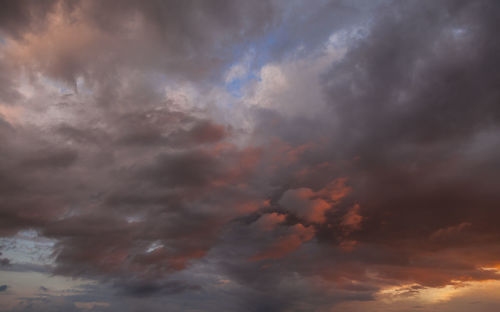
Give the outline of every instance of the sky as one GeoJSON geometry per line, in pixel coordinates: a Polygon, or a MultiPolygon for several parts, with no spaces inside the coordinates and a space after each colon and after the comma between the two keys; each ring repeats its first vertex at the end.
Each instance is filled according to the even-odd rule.
{"type": "Polygon", "coordinates": [[[257,0],[0,0],[0,311],[135,312],[141,311],[330,312],[491,312],[500,311],[500,37],[500,2],[495,0],[257,0]]]}

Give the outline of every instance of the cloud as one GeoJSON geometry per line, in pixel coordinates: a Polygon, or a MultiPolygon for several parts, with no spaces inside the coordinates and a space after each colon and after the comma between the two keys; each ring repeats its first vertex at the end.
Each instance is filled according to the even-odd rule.
{"type": "Polygon", "coordinates": [[[307,221],[321,223],[325,221],[325,217],[324,214],[326,210],[330,209],[330,205],[325,201],[321,199],[310,199],[314,196],[314,192],[309,189],[305,188],[294,190],[286,191],[279,203],[292,212],[297,214],[298,216],[306,219],[307,221]]]}
{"type": "Polygon", "coordinates": [[[189,290],[196,290],[200,288],[197,286],[187,285],[181,282],[177,281],[171,281],[163,283],[149,282],[151,283],[144,282],[121,285],[120,286],[121,291],[123,295],[128,295],[137,297],[141,297],[155,295],[164,295],[173,294],[189,290]]]}
{"type": "MultiPolygon", "coordinates": [[[[312,191],[311,189],[305,188],[287,190],[283,195],[279,202],[286,209],[309,222],[322,223],[326,221],[325,213],[334,206],[339,203],[341,199],[348,195],[351,190],[348,186],[345,185],[347,179],[340,178],[331,182],[317,192],[312,191]]],[[[354,226],[355,223],[359,223],[359,221],[354,219],[358,218],[357,212],[349,212],[346,220],[342,224],[354,226]]]]}
{"type": "Polygon", "coordinates": [[[0,17],[0,235],[15,243],[23,229],[52,240],[50,265],[42,268],[35,246],[22,251],[36,256],[18,256],[2,241],[1,269],[10,274],[39,274],[43,272],[93,280],[97,288],[73,289],[74,293],[58,299],[41,286],[39,297],[14,298],[21,309],[40,305],[46,310],[134,311],[138,307],[149,310],[326,311],[359,306],[388,310],[382,301],[390,291],[414,298],[433,290],[446,290],[469,283],[489,283],[498,279],[499,249],[498,212],[499,120],[498,28],[500,7],[492,1],[461,2],[331,1],[214,1],[59,1],[8,1],[0,17]],[[237,96],[229,89],[237,81],[237,96]]]}
{"type": "Polygon", "coordinates": [[[359,214],[360,208],[359,204],[355,204],[352,208],[348,210],[348,211],[344,216],[341,225],[345,227],[347,231],[358,230],[361,228],[361,225],[363,217],[359,214]]]}
{"type": "Polygon", "coordinates": [[[309,227],[305,227],[301,224],[297,224],[290,229],[289,233],[282,236],[270,246],[265,250],[258,253],[250,258],[251,261],[258,261],[266,259],[278,259],[283,257],[299,248],[301,244],[313,238],[314,234],[313,230],[309,227]]]}

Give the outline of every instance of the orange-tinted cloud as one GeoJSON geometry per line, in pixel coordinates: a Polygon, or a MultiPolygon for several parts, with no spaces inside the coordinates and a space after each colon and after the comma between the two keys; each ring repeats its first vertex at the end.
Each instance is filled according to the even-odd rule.
{"type": "Polygon", "coordinates": [[[274,213],[265,214],[260,217],[255,223],[256,226],[264,231],[269,231],[273,230],[276,226],[285,221],[286,217],[286,215],[273,212],[274,213]]]}
{"type": "Polygon", "coordinates": [[[360,214],[360,208],[359,204],[356,204],[350,208],[344,216],[342,220],[341,225],[345,228],[346,232],[349,232],[360,229],[363,218],[360,214]]]}
{"type": "Polygon", "coordinates": [[[283,195],[279,203],[286,209],[309,222],[322,223],[326,221],[325,212],[327,211],[337,204],[339,201],[350,193],[351,188],[345,185],[347,180],[344,177],[339,179],[336,179],[329,183],[323,188],[316,192],[308,188],[303,188],[287,190],[283,195]]]}
{"type": "Polygon", "coordinates": [[[279,259],[283,257],[299,248],[304,242],[311,240],[314,236],[314,230],[311,226],[307,227],[301,224],[297,224],[289,229],[288,233],[281,237],[276,240],[272,245],[268,247],[264,250],[256,254],[249,259],[252,261],[259,261],[267,259],[279,259]]]}

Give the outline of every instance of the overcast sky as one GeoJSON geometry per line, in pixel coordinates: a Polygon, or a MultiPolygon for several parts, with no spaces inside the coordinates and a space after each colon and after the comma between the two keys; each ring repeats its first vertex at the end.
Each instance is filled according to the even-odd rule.
{"type": "Polygon", "coordinates": [[[369,312],[497,312],[500,306],[500,1],[424,0],[255,0],[0,0],[0,311],[70,311],[135,312],[144,311],[369,312]]]}

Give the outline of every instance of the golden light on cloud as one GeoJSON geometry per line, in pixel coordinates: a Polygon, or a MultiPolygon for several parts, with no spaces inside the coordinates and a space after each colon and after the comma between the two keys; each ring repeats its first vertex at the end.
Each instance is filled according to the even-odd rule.
{"type": "Polygon", "coordinates": [[[486,296],[496,294],[500,289],[500,280],[470,281],[465,281],[453,280],[451,285],[447,285],[442,287],[427,287],[415,283],[391,287],[386,288],[380,291],[377,296],[377,299],[387,303],[398,301],[415,301],[429,305],[448,302],[456,298],[462,297],[466,297],[478,292],[482,293],[486,296]]]}

